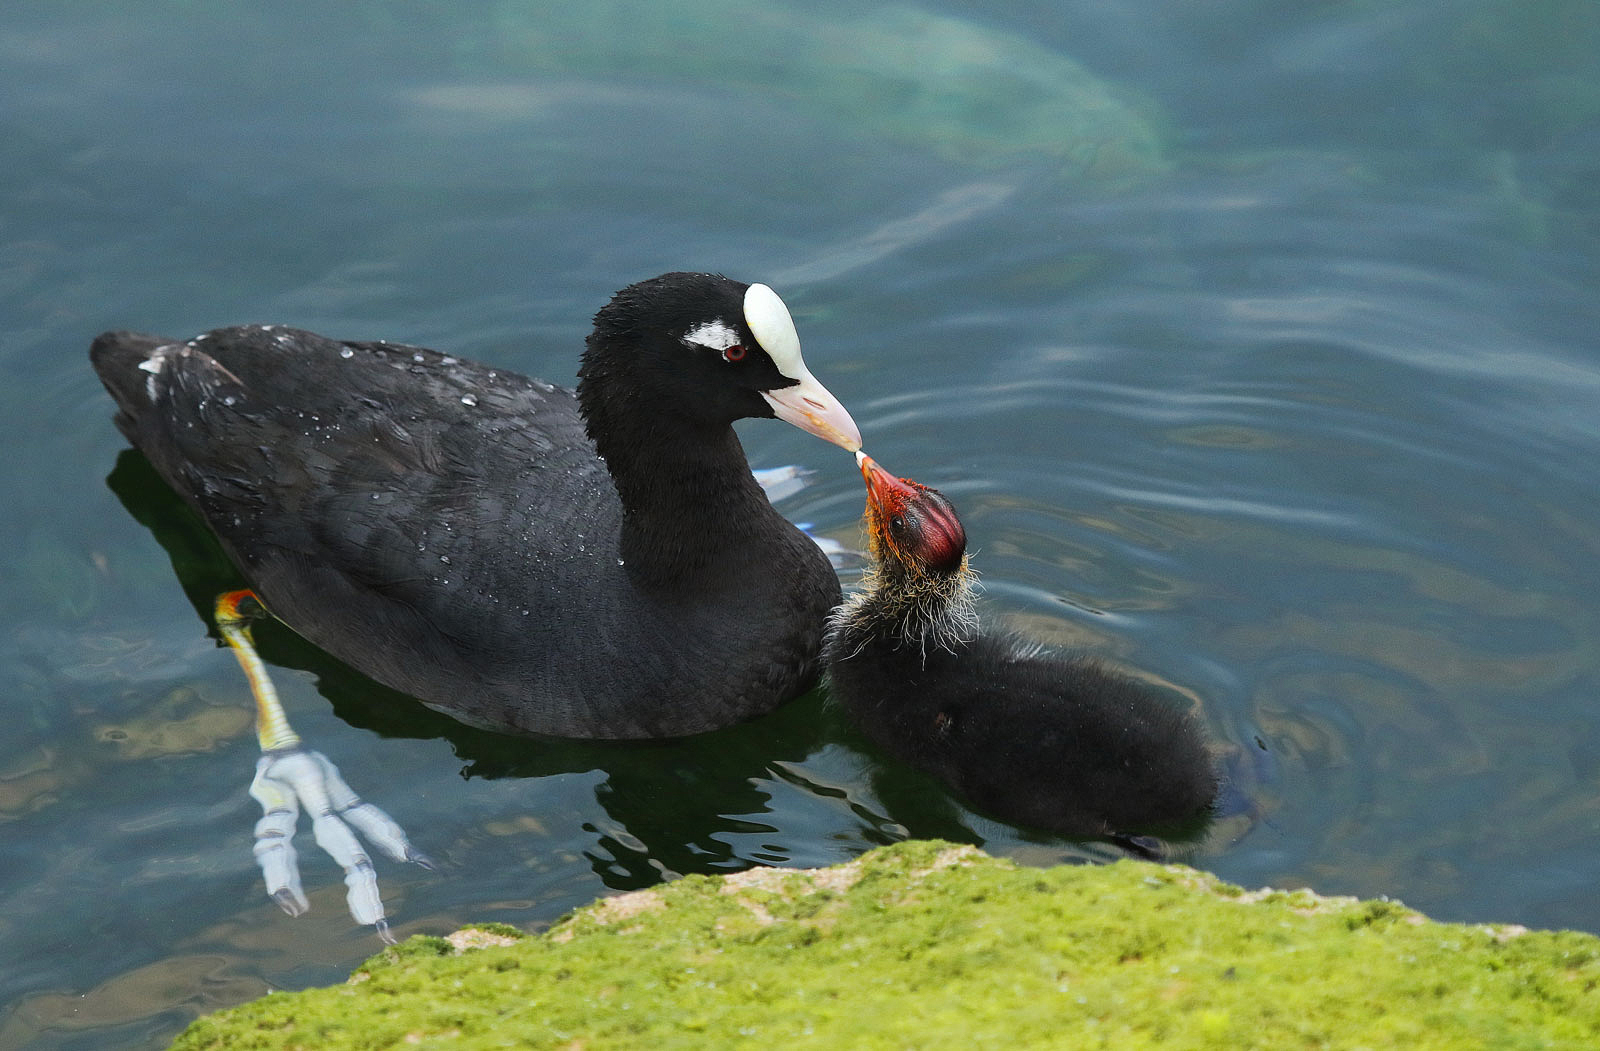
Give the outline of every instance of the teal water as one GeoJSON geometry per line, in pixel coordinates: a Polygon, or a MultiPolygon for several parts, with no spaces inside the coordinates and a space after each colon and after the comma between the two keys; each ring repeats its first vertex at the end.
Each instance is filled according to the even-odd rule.
{"type": "MultiPolygon", "coordinates": [[[[0,1048],[162,1047],[195,1014],[277,989],[337,981],[380,944],[346,916],[338,869],[301,834],[311,914],[292,921],[266,900],[249,850],[255,749],[245,684],[196,611],[235,578],[114,427],[85,349],[108,326],[185,336],[225,323],[280,321],[344,337],[412,341],[570,384],[588,317],[616,287],[668,269],[714,269],[775,285],[794,311],[812,370],[850,407],[880,462],[942,488],[961,508],[985,583],[984,612],[1052,642],[1099,653],[1198,700],[1256,814],[1229,822],[1191,860],[1233,881],[1395,897],[1440,918],[1600,930],[1600,425],[1600,8],[1578,0],[1372,4],[1003,3],[982,9],[704,0],[679,6],[389,3],[12,3],[0,16],[0,545],[0,1048]]],[[[295,727],[443,864],[438,873],[379,863],[386,905],[401,936],[489,918],[535,928],[599,894],[685,873],[831,863],[904,836],[946,835],[1036,864],[1107,854],[984,819],[875,753],[815,694],[766,720],[693,741],[609,746],[502,740],[465,730],[332,666],[280,628],[262,633],[295,727]]],[[[807,464],[815,484],[781,506],[825,535],[854,543],[862,489],[848,458],[791,428],[755,421],[740,431],[757,465],[807,464]]]]}

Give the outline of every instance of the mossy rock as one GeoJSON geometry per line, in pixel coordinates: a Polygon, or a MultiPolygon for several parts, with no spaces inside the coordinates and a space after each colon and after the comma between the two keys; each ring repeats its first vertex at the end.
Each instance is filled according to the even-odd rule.
{"type": "Polygon", "coordinates": [[[416,938],[367,962],[345,986],[269,997],[195,1022],[174,1045],[182,1049],[343,1048],[905,1048],[1592,1048],[1600,1045],[1600,938],[1578,933],[1436,923],[1396,903],[1275,891],[1246,892],[1190,868],[1126,861],[1103,867],[1020,868],[967,847],[916,841],[874,851],[844,866],[808,871],[761,869],[723,878],[696,876],[589,905],[539,937],[517,937],[508,929],[472,937],[499,945],[462,952],[444,938],[416,938]]]}

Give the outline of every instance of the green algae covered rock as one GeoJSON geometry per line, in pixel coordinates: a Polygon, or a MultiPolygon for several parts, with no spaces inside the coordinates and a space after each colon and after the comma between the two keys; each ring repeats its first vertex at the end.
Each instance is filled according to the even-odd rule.
{"type": "Polygon", "coordinates": [[[540,937],[518,937],[507,929],[470,935],[490,947],[460,952],[447,939],[416,938],[369,961],[345,986],[272,996],[195,1022],[174,1047],[186,1049],[310,1048],[851,1048],[1600,1048],[1600,939],[1577,933],[1435,923],[1399,904],[1274,891],[1245,892],[1192,869],[1127,861],[1104,867],[1021,868],[948,843],[905,843],[828,870],[762,869],[724,878],[694,877],[587,906],[540,937]]]}

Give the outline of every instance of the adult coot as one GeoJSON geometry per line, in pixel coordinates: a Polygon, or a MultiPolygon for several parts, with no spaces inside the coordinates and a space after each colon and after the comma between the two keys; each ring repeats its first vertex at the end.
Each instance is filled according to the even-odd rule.
{"type": "Polygon", "coordinates": [[[949,501],[936,490],[894,477],[861,452],[856,453],[868,490],[866,521],[874,565],[862,589],[831,615],[824,654],[833,696],[876,745],[945,781],[979,808],[1008,821],[1081,837],[1105,837],[1142,851],[1139,834],[1196,831],[1205,824],[1218,786],[1203,733],[1192,715],[1164,702],[1133,680],[1089,659],[1052,655],[1014,635],[980,631],[963,527],[949,501]]]}
{"type": "Polygon", "coordinates": [[[771,288],[708,274],[672,273],[629,286],[597,313],[574,391],[425,349],[382,342],[347,342],[273,325],[219,329],[182,343],[126,332],[105,333],[91,347],[92,364],[118,405],[117,424],[175,490],[203,516],[271,612],[313,643],[368,675],[466,723],[502,731],[603,738],[657,738],[707,731],[763,713],[802,692],[813,682],[824,618],[841,596],[835,574],[815,544],[774,510],[753,477],[731,424],[742,417],[777,417],[853,451],[861,442],[851,416],[807,370],[790,314],[771,288]]]}

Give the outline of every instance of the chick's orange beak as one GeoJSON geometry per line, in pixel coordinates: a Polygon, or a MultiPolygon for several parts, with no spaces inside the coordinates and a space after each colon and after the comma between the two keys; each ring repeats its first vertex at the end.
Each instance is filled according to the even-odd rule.
{"type": "Polygon", "coordinates": [[[858,450],[854,453],[866,485],[869,501],[880,514],[891,514],[891,508],[901,504],[914,492],[906,483],[892,475],[863,451],[858,450]]]}

